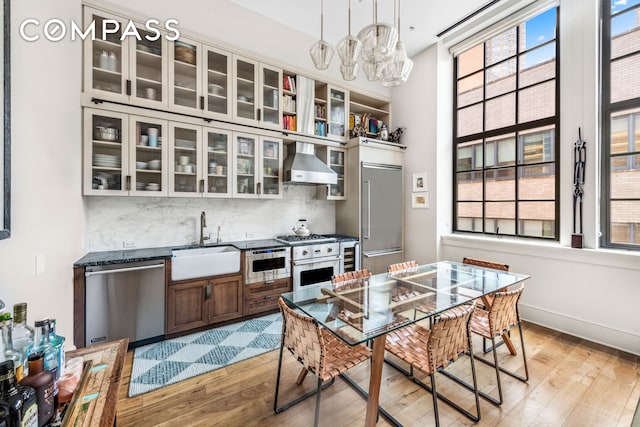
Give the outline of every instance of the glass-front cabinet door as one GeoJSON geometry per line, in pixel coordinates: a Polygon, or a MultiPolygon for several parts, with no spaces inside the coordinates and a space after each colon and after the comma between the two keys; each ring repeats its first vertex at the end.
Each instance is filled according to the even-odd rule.
{"type": "MultiPolygon", "coordinates": [[[[206,175],[204,197],[230,197],[232,193],[232,147],[232,132],[223,130],[208,128],[204,128],[204,134],[205,148],[203,151],[203,165],[204,177],[206,175]]],[[[240,156],[240,159],[246,159],[240,156]]]]}
{"type": "Polygon", "coordinates": [[[261,103],[261,113],[259,117],[262,124],[268,127],[281,128],[280,118],[282,113],[282,109],[280,100],[282,95],[282,70],[269,67],[265,65],[260,65],[261,103]]]}
{"type": "Polygon", "coordinates": [[[171,109],[192,114],[195,110],[204,108],[202,104],[201,95],[202,79],[200,70],[202,45],[192,40],[182,38],[172,43],[169,52],[169,100],[171,109]]]}
{"type": "Polygon", "coordinates": [[[170,122],[169,125],[169,196],[186,196],[190,197],[199,196],[204,192],[204,185],[202,179],[201,144],[202,130],[201,126],[170,122]]]}
{"type": "Polygon", "coordinates": [[[89,37],[83,42],[85,59],[84,70],[84,90],[92,92],[101,98],[113,100],[127,100],[129,96],[127,92],[128,56],[128,44],[131,37],[125,37],[125,41],[121,41],[122,29],[127,24],[123,19],[86,7],[84,13],[84,18],[86,25],[95,22],[95,37],[89,37]],[[106,29],[105,35],[102,33],[106,29]]]}
{"type": "Polygon", "coordinates": [[[167,43],[164,37],[158,37],[157,40],[153,40],[156,35],[144,29],[141,25],[137,30],[141,37],[140,41],[135,37],[130,37],[132,46],[129,57],[131,76],[131,97],[136,104],[140,104],[148,106],[156,106],[159,104],[167,104],[167,92],[166,83],[168,78],[167,67],[167,43]]]}
{"type": "Polygon", "coordinates": [[[263,198],[282,198],[282,176],[283,154],[283,143],[281,139],[273,138],[261,137],[260,143],[261,147],[261,181],[258,185],[258,194],[263,198]]]}
{"type": "Polygon", "coordinates": [[[254,124],[257,122],[258,116],[257,106],[258,98],[258,72],[259,64],[255,61],[248,59],[234,56],[234,92],[233,115],[236,122],[254,124]]]}
{"type": "Polygon", "coordinates": [[[217,118],[226,119],[230,119],[232,114],[231,95],[232,91],[231,87],[232,65],[231,54],[225,51],[208,47],[204,47],[204,51],[206,68],[204,72],[204,87],[202,92],[206,94],[204,104],[205,114],[217,118]]]}
{"type": "Polygon", "coordinates": [[[166,121],[146,117],[130,116],[129,131],[129,162],[130,176],[129,181],[130,195],[143,196],[164,196],[168,195],[167,182],[167,169],[168,163],[166,147],[169,143],[162,138],[166,138],[168,125],[166,121]]]}
{"type": "Polygon", "coordinates": [[[346,140],[347,134],[346,122],[347,118],[346,97],[346,91],[344,90],[329,86],[328,88],[329,92],[328,103],[328,136],[333,139],[341,140],[342,141],[346,140]]]}
{"type": "Polygon", "coordinates": [[[233,162],[234,166],[233,193],[233,197],[244,197],[251,198],[256,197],[257,191],[257,176],[256,176],[258,164],[257,158],[259,151],[257,151],[259,138],[257,135],[238,133],[234,133],[234,149],[233,162]]]}
{"type": "Polygon", "coordinates": [[[128,156],[128,115],[118,113],[84,108],[84,152],[83,195],[127,195],[128,156]]]}
{"type": "Polygon", "coordinates": [[[332,200],[346,200],[346,173],[345,169],[347,152],[343,149],[327,147],[328,156],[328,166],[337,173],[337,184],[328,184],[328,190],[327,199],[332,200]]]}

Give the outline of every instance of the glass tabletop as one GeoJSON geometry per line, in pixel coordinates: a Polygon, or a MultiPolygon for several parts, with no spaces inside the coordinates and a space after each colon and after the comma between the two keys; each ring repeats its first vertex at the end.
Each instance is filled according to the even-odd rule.
{"type": "Polygon", "coordinates": [[[282,295],[287,304],[316,319],[321,325],[330,330],[350,345],[358,344],[385,334],[391,331],[439,314],[449,309],[526,280],[530,276],[448,261],[442,261],[392,273],[385,273],[324,287],[307,289],[286,293],[282,295]]]}

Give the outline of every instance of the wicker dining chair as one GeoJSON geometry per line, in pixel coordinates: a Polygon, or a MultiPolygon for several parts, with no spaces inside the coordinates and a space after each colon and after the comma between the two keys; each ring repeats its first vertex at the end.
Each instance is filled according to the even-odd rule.
{"type": "Polygon", "coordinates": [[[297,312],[290,308],[280,296],[279,305],[283,320],[282,334],[276,384],[274,407],[274,412],[277,414],[315,394],[316,400],[314,426],[318,426],[321,391],[325,382],[332,381],[340,374],[370,358],[372,353],[370,349],[364,345],[350,346],[346,344],[325,328],[321,328],[315,319],[297,312]],[[305,377],[307,371],[317,376],[317,389],[297,398],[290,402],[279,407],[278,398],[283,356],[285,347],[303,365],[305,374],[299,375],[296,382],[299,386],[305,377]]]}
{"type": "Polygon", "coordinates": [[[331,283],[334,285],[344,282],[366,278],[371,276],[371,272],[367,269],[362,269],[360,270],[351,271],[338,274],[332,277],[331,283]]]}
{"type": "Polygon", "coordinates": [[[498,405],[503,404],[503,396],[501,384],[500,371],[524,382],[528,381],[529,377],[523,334],[518,306],[519,300],[524,290],[524,283],[517,289],[512,291],[498,292],[494,294],[494,298],[490,308],[487,310],[477,307],[471,319],[470,326],[472,332],[492,341],[493,362],[477,356],[476,359],[495,368],[499,398],[497,399],[483,392],[479,393],[484,397],[498,405]],[[507,334],[514,326],[518,326],[520,336],[521,350],[524,366],[525,375],[523,376],[499,366],[498,358],[496,348],[495,338],[507,334]]]}
{"type": "Polygon", "coordinates": [[[472,420],[479,421],[481,416],[474,358],[470,336],[470,320],[475,304],[470,304],[457,307],[442,313],[436,320],[430,329],[415,324],[399,329],[388,334],[385,347],[387,351],[410,365],[411,370],[407,371],[392,363],[396,367],[412,378],[415,382],[432,393],[435,421],[439,427],[438,402],[439,398],[472,420]],[[465,353],[469,355],[475,398],[476,411],[475,415],[436,391],[435,372],[443,370],[465,353]],[[429,375],[431,382],[431,387],[425,384],[413,375],[413,367],[429,375]]]}
{"type": "Polygon", "coordinates": [[[413,260],[411,261],[403,262],[389,265],[387,268],[387,272],[392,273],[400,271],[418,267],[417,261],[413,260]]]}

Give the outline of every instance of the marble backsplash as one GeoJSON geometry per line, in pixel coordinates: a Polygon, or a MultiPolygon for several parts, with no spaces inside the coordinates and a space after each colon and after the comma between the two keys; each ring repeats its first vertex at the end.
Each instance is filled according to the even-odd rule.
{"type": "Polygon", "coordinates": [[[300,218],[306,218],[313,233],[333,233],[335,229],[335,202],[316,199],[316,186],[290,185],[284,187],[283,200],[237,199],[159,198],[133,197],[85,197],[85,210],[87,217],[87,233],[85,237],[85,250],[92,251],[119,250],[132,243],[137,248],[191,244],[199,241],[200,213],[205,210],[207,226],[205,233],[215,242],[218,226],[221,226],[221,241],[234,241],[272,238],[279,234],[288,234],[300,218]]]}

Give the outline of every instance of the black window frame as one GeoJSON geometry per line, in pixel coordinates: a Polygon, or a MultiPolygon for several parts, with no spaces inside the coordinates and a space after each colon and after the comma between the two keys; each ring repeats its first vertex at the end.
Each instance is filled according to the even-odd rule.
{"type": "MultiPolygon", "coordinates": [[[[483,67],[479,70],[475,70],[463,76],[458,76],[458,57],[454,57],[453,76],[453,122],[452,134],[453,148],[452,152],[453,158],[453,206],[452,229],[454,233],[464,233],[486,235],[506,235],[521,238],[559,241],[560,237],[560,101],[560,5],[540,10],[537,14],[520,20],[511,27],[505,28],[503,32],[516,27],[516,54],[487,65],[487,42],[493,38],[491,36],[473,45],[470,49],[481,43],[483,44],[483,67]],[[520,234],[521,222],[526,220],[519,217],[519,202],[549,202],[549,200],[520,199],[518,195],[519,169],[524,166],[546,165],[553,165],[555,178],[554,189],[554,236],[550,237],[520,234]],[[486,230],[485,225],[488,218],[486,214],[486,203],[494,201],[486,199],[486,171],[505,168],[515,168],[515,195],[513,200],[515,211],[514,223],[515,234],[501,233],[497,230],[486,230]],[[482,231],[458,230],[458,203],[467,201],[458,199],[458,173],[482,173],[482,206],[482,231]],[[457,136],[458,122],[458,81],[482,71],[482,100],[465,104],[461,109],[482,104],[483,112],[482,125],[483,131],[459,137],[457,136]],[[518,123],[519,113],[519,92],[548,82],[555,81],[555,116],[522,123],[518,123]],[[519,80],[521,71],[519,57],[553,43],[555,43],[555,74],[553,78],[544,79],[519,88],[519,80]],[[519,158],[520,133],[553,125],[553,140],[554,160],[535,163],[520,163],[519,158]],[[528,49],[520,47],[520,25],[555,7],[556,27],[555,38],[536,45],[528,49]],[[486,131],[486,102],[511,93],[515,94],[515,124],[500,128],[486,131]],[[508,134],[513,134],[516,141],[515,164],[503,167],[495,165],[487,168],[484,156],[486,142],[508,134]],[[504,92],[489,98],[485,97],[487,81],[487,69],[515,59],[516,64],[515,79],[515,89],[504,92]],[[483,164],[481,169],[474,169],[472,159],[472,169],[458,172],[457,153],[459,144],[482,140],[483,154],[483,164]]],[[[472,218],[474,224],[476,218],[472,218]]]]}
{"type": "MultiPolygon", "coordinates": [[[[601,60],[601,109],[602,113],[601,120],[602,124],[601,145],[601,167],[602,173],[600,185],[601,189],[601,230],[600,247],[612,249],[624,249],[636,251],[640,251],[640,242],[632,243],[622,243],[612,242],[611,187],[611,158],[635,155],[640,156],[640,141],[636,141],[636,151],[629,151],[622,153],[611,154],[611,116],[616,113],[640,109],[640,96],[622,101],[611,102],[611,66],[612,62],[639,55],[640,50],[626,53],[617,57],[612,61],[611,41],[611,21],[616,17],[634,10],[640,10],[640,4],[636,4],[611,13],[611,0],[604,0],[600,3],[602,7],[601,60]]],[[[629,232],[633,233],[636,223],[630,223],[629,232]]],[[[629,115],[635,117],[640,116],[640,110],[629,115]]],[[[620,197],[613,200],[639,200],[634,198],[626,199],[620,197]]],[[[632,131],[635,124],[628,124],[628,131],[632,131]]],[[[629,133],[630,138],[635,138],[635,133],[629,133]]],[[[635,240],[632,233],[631,240],[635,240]]]]}

